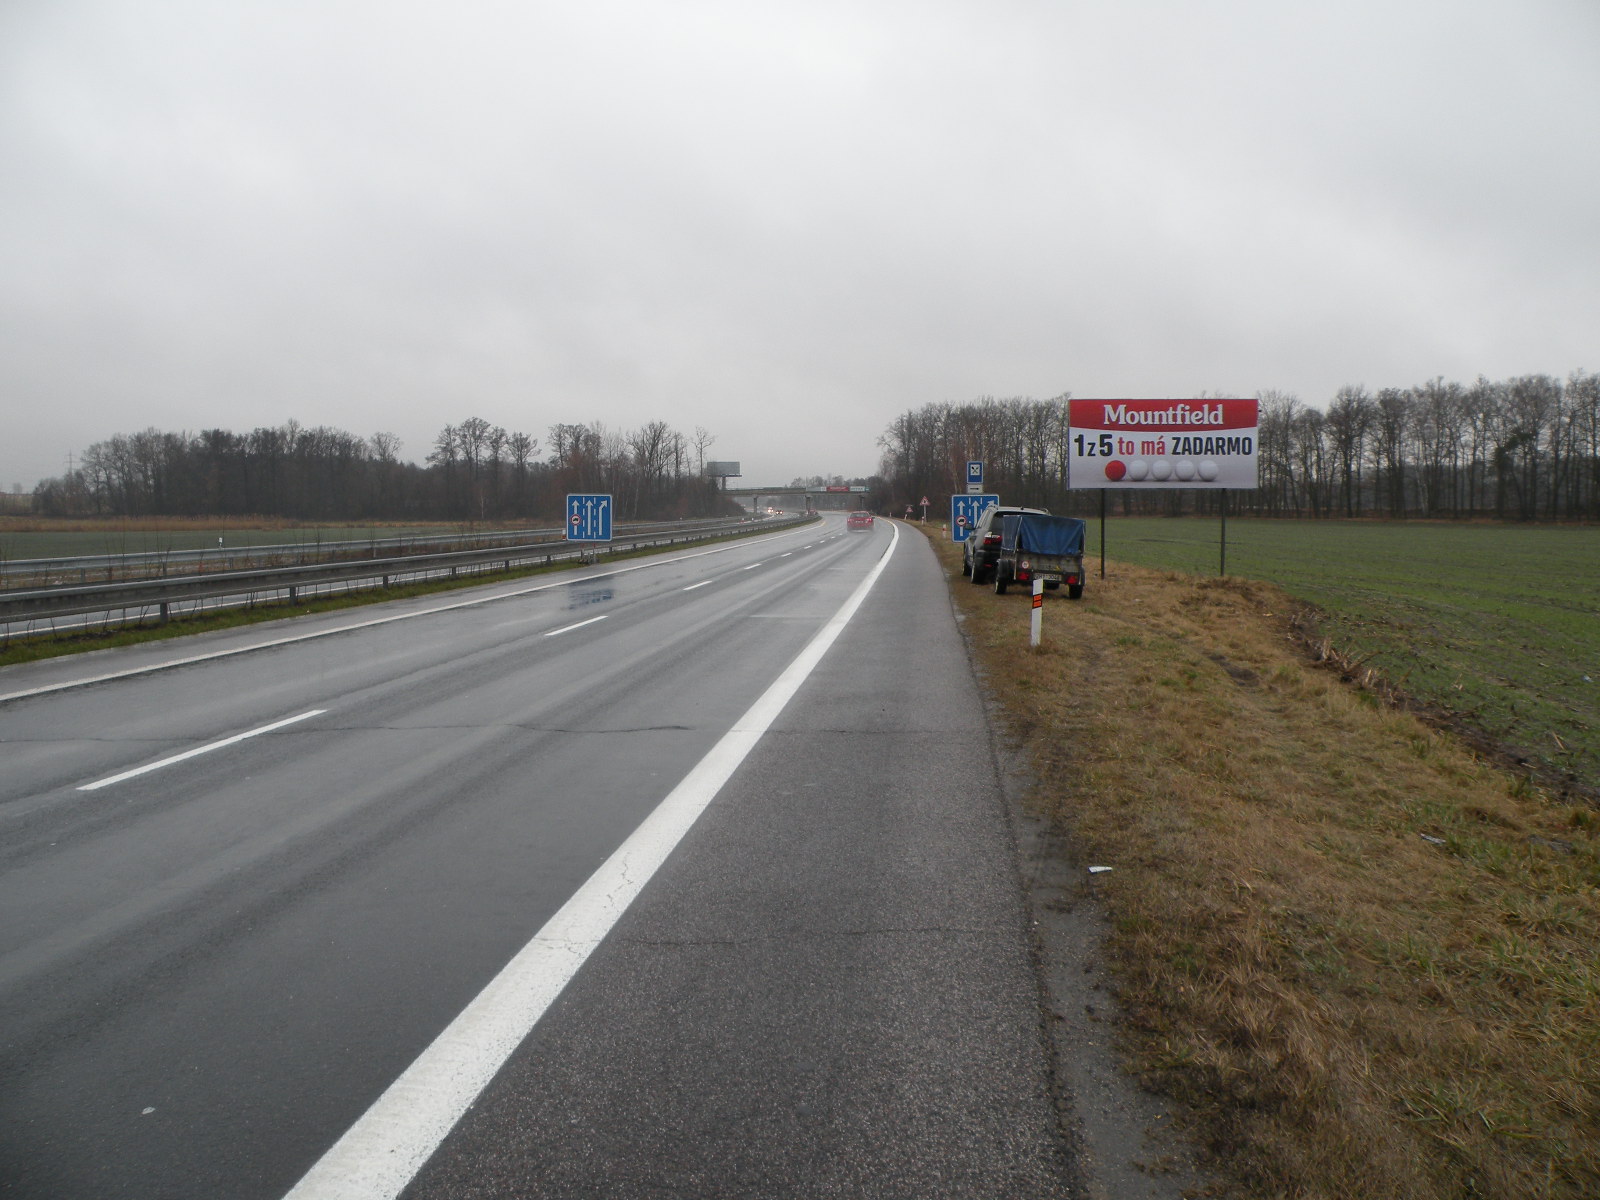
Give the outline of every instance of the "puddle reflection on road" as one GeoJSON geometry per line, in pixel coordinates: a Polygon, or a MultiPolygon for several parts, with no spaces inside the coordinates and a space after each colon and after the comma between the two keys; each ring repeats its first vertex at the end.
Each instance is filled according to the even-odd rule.
{"type": "Polygon", "coordinates": [[[577,610],[610,601],[614,598],[614,586],[610,583],[586,583],[580,582],[569,585],[567,591],[566,610],[577,610]]]}

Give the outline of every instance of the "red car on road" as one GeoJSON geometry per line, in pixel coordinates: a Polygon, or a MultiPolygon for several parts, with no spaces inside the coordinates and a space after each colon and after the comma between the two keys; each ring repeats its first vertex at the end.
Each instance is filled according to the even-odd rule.
{"type": "Polygon", "coordinates": [[[850,512],[847,518],[847,526],[849,530],[865,529],[870,531],[874,526],[874,514],[864,510],[850,512]]]}

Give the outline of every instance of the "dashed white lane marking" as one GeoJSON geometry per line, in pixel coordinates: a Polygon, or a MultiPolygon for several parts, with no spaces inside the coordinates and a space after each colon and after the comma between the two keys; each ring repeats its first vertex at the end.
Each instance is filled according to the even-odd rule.
{"type": "Polygon", "coordinates": [[[314,709],[300,714],[165,758],[79,787],[79,791],[92,791],[172,765],[177,763],[322,714],[326,709],[314,709]]]}
{"type": "Polygon", "coordinates": [[[547,638],[560,635],[606,619],[607,613],[544,633],[543,636],[547,638]]]}

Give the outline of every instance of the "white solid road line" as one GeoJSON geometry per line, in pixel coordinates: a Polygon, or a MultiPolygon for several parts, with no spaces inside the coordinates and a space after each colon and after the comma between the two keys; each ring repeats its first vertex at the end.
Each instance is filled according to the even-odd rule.
{"type": "Polygon", "coordinates": [[[315,709],[211,743],[81,786],[76,790],[93,791],[171,765],[322,714],[326,709],[315,709]]]}
{"type": "Polygon", "coordinates": [[[605,620],[608,614],[603,614],[577,623],[543,633],[543,637],[553,637],[605,620]]]}
{"type": "Polygon", "coordinates": [[[730,730],[511,961],[289,1192],[284,1200],[393,1200],[408,1184],[618,920],[785,707],[857,611],[888,564],[898,542],[898,530],[878,562],[823,628],[730,730]]]}

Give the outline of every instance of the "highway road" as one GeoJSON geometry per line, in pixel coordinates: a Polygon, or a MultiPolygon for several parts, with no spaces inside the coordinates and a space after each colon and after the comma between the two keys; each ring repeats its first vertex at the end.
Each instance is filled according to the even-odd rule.
{"type": "Polygon", "coordinates": [[[980,698],[929,546],[888,522],[854,534],[834,515],[820,525],[726,545],[0,672],[0,1196],[17,1197],[984,1197],[1075,1195],[1080,1186],[1059,1128],[1020,884],[980,698]]]}

